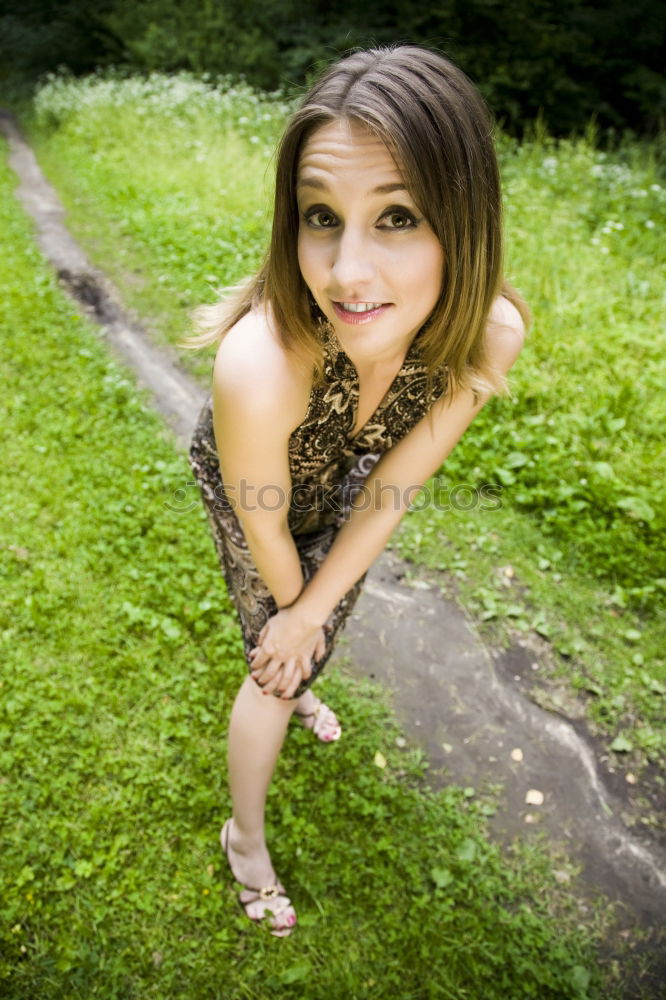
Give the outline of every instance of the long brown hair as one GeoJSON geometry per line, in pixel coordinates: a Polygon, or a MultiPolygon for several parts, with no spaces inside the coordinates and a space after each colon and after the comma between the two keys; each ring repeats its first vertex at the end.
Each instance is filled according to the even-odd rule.
{"type": "Polygon", "coordinates": [[[420,46],[403,45],[355,52],[330,66],[310,90],[288,122],[277,152],[275,200],[270,247],[260,271],[219,305],[199,310],[208,332],[189,341],[194,346],[217,341],[244,315],[260,302],[268,305],[283,344],[321,372],[321,345],[297,257],[298,217],[295,187],[299,159],[305,142],[316,129],[340,118],[363,125],[383,141],[399,165],[409,191],[441,243],[445,260],[440,297],[421,334],[421,354],[432,378],[446,364],[452,384],[503,391],[504,379],[490,368],[485,349],[485,332],[491,305],[499,292],[511,299],[527,322],[529,313],[520,296],[503,280],[501,191],[491,118],[482,97],[464,73],[443,56],[420,46]]]}

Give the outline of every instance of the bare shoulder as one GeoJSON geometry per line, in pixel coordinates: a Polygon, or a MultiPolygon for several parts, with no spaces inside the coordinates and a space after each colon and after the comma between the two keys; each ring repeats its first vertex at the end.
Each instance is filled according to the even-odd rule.
{"type": "Polygon", "coordinates": [[[524,323],[519,311],[513,303],[503,296],[498,296],[492,305],[486,330],[488,356],[491,364],[495,368],[505,373],[511,368],[519,355],[524,343],[526,332],[524,323]]]}
{"type": "Polygon", "coordinates": [[[213,393],[216,404],[230,403],[238,415],[275,417],[279,422],[298,424],[306,409],[311,385],[311,377],[294,356],[283,347],[264,310],[257,309],[250,312],[234,325],[221,342],[216,356],[213,375],[213,393]]]}

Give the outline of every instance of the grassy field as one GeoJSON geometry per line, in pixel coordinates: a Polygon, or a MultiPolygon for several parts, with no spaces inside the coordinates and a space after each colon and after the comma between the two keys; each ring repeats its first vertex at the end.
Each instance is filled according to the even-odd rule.
{"type": "Polygon", "coordinates": [[[90,327],[77,316],[34,246],[31,230],[11,193],[16,180],[3,164],[0,173],[0,375],[4,460],[0,474],[0,554],[6,583],[0,595],[0,633],[3,665],[0,692],[0,993],[9,1000],[263,1000],[267,996],[369,1000],[619,1000],[630,959],[601,964],[596,949],[610,941],[610,910],[581,908],[562,879],[566,863],[525,845],[502,853],[484,835],[491,802],[461,788],[429,791],[420,754],[404,744],[378,690],[334,672],[321,683],[345,721],[345,739],[325,749],[300,727],[290,734],[269,801],[269,831],[275,831],[275,862],[299,909],[299,930],[288,940],[277,940],[244,920],[215,839],[229,808],[225,787],[225,728],[231,700],[245,666],[202,512],[193,512],[186,523],[165,504],[175,480],[189,472],[151,410],[90,327]]]}
{"type": "MultiPolygon", "coordinates": [[[[655,165],[661,146],[626,145],[614,153],[599,152],[588,139],[556,143],[538,134],[520,145],[499,137],[506,201],[509,273],[532,305],[536,321],[512,378],[514,399],[491,402],[448,462],[433,489],[437,501],[407,517],[393,544],[417,565],[444,572],[441,585],[457,593],[492,642],[503,645],[537,633],[548,645],[533,684],[533,696],[559,711],[574,697],[606,744],[615,766],[636,774],[664,751],[663,704],[666,687],[663,604],[666,575],[664,556],[664,456],[662,429],[666,420],[660,352],[663,335],[662,246],[666,194],[655,165]],[[485,510],[479,496],[492,483],[501,501],[485,510]]],[[[137,79],[90,78],[79,82],[55,77],[38,92],[27,123],[42,165],[64,198],[72,228],[158,340],[176,342],[187,328],[190,307],[214,298],[214,289],[242,277],[259,259],[266,236],[271,177],[271,149],[288,105],[281,99],[258,96],[240,85],[218,87],[184,76],[137,79]]],[[[185,355],[183,362],[207,379],[211,359],[185,355]]]]}

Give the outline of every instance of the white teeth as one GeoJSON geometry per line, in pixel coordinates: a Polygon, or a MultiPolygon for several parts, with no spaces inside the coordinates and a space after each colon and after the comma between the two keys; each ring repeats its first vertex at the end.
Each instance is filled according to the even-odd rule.
{"type": "Polygon", "coordinates": [[[342,308],[346,311],[358,313],[370,311],[379,308],[383,303],[339,303],[342,308]]]}

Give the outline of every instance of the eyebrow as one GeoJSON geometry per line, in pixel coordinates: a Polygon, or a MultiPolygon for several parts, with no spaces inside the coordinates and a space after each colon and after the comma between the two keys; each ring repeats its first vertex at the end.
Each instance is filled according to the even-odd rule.
{"type": "MultiPolygon", "coordinates": [[[[297,188],[308,187],[326,191],[328,190],[328,186],[324,181],[314,178],[305,177],[297,180],[297,188]]],[[[406,186],[401,182],[396,182],[377,186],[372,190],[371,194],[389,194],[400,190],[407,191],[406,186]]]]}

